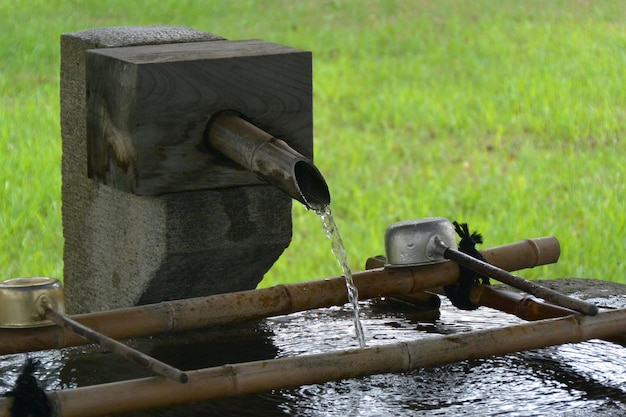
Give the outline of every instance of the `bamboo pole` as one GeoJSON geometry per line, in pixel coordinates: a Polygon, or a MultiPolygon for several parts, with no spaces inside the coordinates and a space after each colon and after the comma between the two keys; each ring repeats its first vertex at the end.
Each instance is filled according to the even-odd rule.
{"type": "Polygon", "coordinates": [[[86,341],[97,344],[128,360],[133,362],[138,365],[148,369],[155,373],[181,383],[187,383],[187,375],[182,371],[121,343],[81,324],[70,318],[59,313],[46,306],[43,316],[54,323],[71,331],[85,339],[86,341]]]}
{"type": "MultiPolygon", "coordinates": [[[[91,329],[115,339],[136,337],[172,331],[199,328],[214,324],[221,324],[286,314],[312,309],[346,304],[347,300],[344,276],[261,289],[223,294],[206,297],[171,301],[149,305],[101,312],[70,316],[74,320],[91,329]]],[[[394,294],[410,294],[426,289],[454,283],[458,280],[459,268],[453,261],[416,267],[387,269],[381,268],[354,273],[353,278],[361,299],[374,298],[394,294]]],[[[529,239],[487,250],[484,255],[488,262],[497,262],[502,269],[517,270],[557,262],[560,253],[557,241],[553,236],[535,239],[529,239]]],[[[49,349],[84,344],[84,340],[70,331],[56,326],[37,328],[13,329],[0,328],[0,355],[28,351],[49,349]]]]}
{"type": "MultiPolygon", "coordinates": [[[[410,294],[392,294],[387,297],[398,300],[424,310],[439,310],[441,303],[441,301],[438,295],[428,291],[420,291],[410,294]]],[[[368,270],[384,267],[386,261],[386,257],[382,255],[368,258],[365,264],[365,269],[368,270]]]]}
{"type": "MultiPolygon", "coordinates": [[[[578,313],[567,308],[547,303],[525,294],[521,294],[494,288],[489,286],[474,284],[470,290],[469,299],[474,304],[492,308],[514,315],[525,320],[532,321],[562,317],[578,313]]],[[[603,340],[619,344],[626,345],[626,330],[621,334],[617,334],[603,340]]]]}
{"type": "MultiPolygon", "coordinates": [[[[596,316],[571,315],[563,318],[551,319],[494,329],[483,330],[360,349],[355,349],[312,355],[251,362],[190,371],[188,384],[183,385],[158,377],[153,377],[52,392],[49,395],[59,417],[95,417],[169,406],[221,397],[249,394],[381,373],[396,372],[408,372],[415,369],[436,366],[468,359],[483,358],[567,343],[574,343],[596,338],[606,338],[623,332],[626,327],[626,309],[599,312],[596,316]]],[[[4,414],[10,405],[10,399],[0,399],[0,415],[4,414]]]]}
{"type": "MultiPolygon", "coordinates": [[[[568,316],[577,312],[568,308],[544,302],[529,295],[517,293],[475,283],[470,290],[469,297],[470,302],[476,305],[492,308],[518,317],[527,321],[531,321],[568,316]]],[[[511,258],[515,257],[516,251],[512,244],[483,251],[483,256],[488,253],[491,260],[495,259],[502,263],[511,258]]],[[[403,300],[410,300],[414,303],[421,303],[421,306],[426,308],[431,305],[433,293],[421,291],[414,294],[392,295],[391,297],[403,300]]],[[[523,256],[531,258],[538,256],[542,246],[555,244],[550,251],[558,250],[558,241],[551,241],[547,240],[538,246],[533,241],[516,248],[529,251],[523,256]]],[[[366,269],[371,269],[382,267],[387,259],[381,256],[369,258],[366,263],[366,269]]],[[[610,342],[626,346],[626,333],[605,339],[610,342]]],[[[433,292],[444,296],[443,287],[429,289],[433,292]]]]}
{"type": "Polygon", "coordinates": [[[233,111],[223,111],[212,117],[207,130],[206,140],[214,148],[230,159],[253,172],[261,178],[274,185],[310,209],[321,210],[330,204],[330,195],[326,181],[315,165],[307,158],[293,149],[284,141],[276,138],[240,117],[238,113],[233,111]]]}
{"type": "Polygon", "coordinates": [[[492,308],[518,317],[525,320],[530,321],[561,317],[577,313],[576,311],[560,306],[543,302],[529,295],[522,293],[516,293],[479,284],[474,284],[470,290],[469,297],[470,302],[474,304],[492,308]]]}

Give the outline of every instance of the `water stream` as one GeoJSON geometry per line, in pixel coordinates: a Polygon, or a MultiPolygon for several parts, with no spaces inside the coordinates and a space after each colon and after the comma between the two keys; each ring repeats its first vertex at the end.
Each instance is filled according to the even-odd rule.
{"type": "Polygon", "coordinates": [[[348,299],[353,308],[353,318],[357,339],[361,348],[366,347],[365,337],[363,327],[359,316],[358,291],[354,283],[351,270],[339,230],[335,222],[329,204],[322,209],[315,211],[322,220],[327,237],[331,240],[331,249],[342,269],[346,283],[348,295],[348,299]]]}

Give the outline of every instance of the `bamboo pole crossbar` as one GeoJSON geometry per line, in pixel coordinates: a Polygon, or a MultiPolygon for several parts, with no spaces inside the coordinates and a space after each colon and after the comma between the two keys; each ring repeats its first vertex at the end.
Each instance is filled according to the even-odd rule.
{"type": "MultiPolygon", "coordinates": [[[[623,332],[626,327],[626,309],[599,312],[596,316],[571,315],[563,318],[550,319],[493,329],[482,330],[359,349],[355,349],[295,357],[249,362],[190,371],[188,384],[182,385],[161,377],[153,377],[51,392],[49,396],[59,417],[95,417],[169,406],[221,397],[249,394],[369,375],[392,372],[407,372],[420,368],[436,366],[468,359],[484,358],[567,343],[574,343],[597,338],[607,338],[623,332]]],[[[0,416],[9,416],[10,399],[0,399],[0,416]]]]}
{"type": "Polygon", "coordinates": [[[492,308],[510,314],[514,315],[524,320],[533,321],[551,318],[562,317],[573,314],[577,314],[577,312],[564,307],[544,302],[526,294],[503,290],[480,284],[474,284],[470,290],[469,295],[469,300],[474,304],[492,308]]]}
{"type": "MultiPolygon", "coordinates": [[[[472,286],[469,294],[469,298],[472,303],[477,305],[489,307],[518,317],[528,321],[532,321],[562,317],[578,313],[564,307],[544,302],[528,295],[506,291],[483,285],[476,284],[472,286]]],[[[620,334],[616,334],[604,340],[626,346],[626,330],[620,334]]]]}
{"type": "MultiPolygon", "coordinates": [[[[206,297],[178,300],[122,309],[71,316],[72,320],[114,339],[121,339],[195,328],[280,315],[312,309],[346,304],[347,300],[344,277],[330,278],[262,289],[222,294],[206,297]]],[[[459,275],[459,266],[452,261],[439,264],[390,269],[380,268],[354,273],[353,278],[361,300],[395,294],[408,294],[457,282],[459,275]]],[[[558,241],[552,236],[525,240],[489,249],[482,252],[487,261],[509,271],[513,271],[556,262],[560,254],[558,241]]],[[[68,330],[57,326],[38,328],[0,329],[0,355],[28,351],[49,349],[84,344],[84,339],[68,330]]]]}

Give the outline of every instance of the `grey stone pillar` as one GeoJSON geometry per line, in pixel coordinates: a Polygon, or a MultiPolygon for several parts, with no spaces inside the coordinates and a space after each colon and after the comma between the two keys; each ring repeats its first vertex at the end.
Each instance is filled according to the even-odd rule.
{"type": "MultiPolygon", "coordinates": [[[[186,184],[180,191],[138,195],[89,178],[88,143],[93,132],[88,120],[90,93],[86,81],[99,79],[98,67],[88,68],[87,58],[93,49],[178,44],[223,41],[219,36],[183,27],[119,27],[83,31],[65,34],[61,38],[61,118],[63,146],[62,169],[62,207],[64,240],[64,282],[67,311],[72,314],[119,308],[127,306],[255,288],[266,272],[289,244],[291,237],[291,199],[273,186],[260,184],[257,179],[241,180],[240,169],[229,167],[237,176],[239,182],[230,187],[223,183],[214,188],[186,184]]],[[[310,142],[304,152],[312,153],[312,115],[310,125],[298,131],[310,142]]],[[[116,108],[117,103],[109,103],[111,110],[124,116],[124,110],[116,108]]],[[[187,144],[201,140],[195,131],[187,144]]],[[[132,137],[131,145],[144,139],[132,137]]],[[[199,165],[211,163],[210,157],[199,165]]],[[[280,136],[293,132],[279,132],[280,136]]]]}

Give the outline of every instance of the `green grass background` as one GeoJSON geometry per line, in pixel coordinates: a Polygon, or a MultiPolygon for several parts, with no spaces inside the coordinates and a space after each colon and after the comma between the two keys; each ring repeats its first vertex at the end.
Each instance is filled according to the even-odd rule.
{"type": "MultiPolygon", "coordinates": [[[[62,277],[62,249],[59,102],[59,35],[64,32],[107,26],[164,24],[189,26],[235,40],[257,38],[313,51],[314,57],[315,123],[315,160],[330,185],[333,211],[354,270],[361,270],[366,258],[383,252],[384,230],[393,222],[430,216],[442,216],[465,222],[485,235],[485,248],[537,236],[554,235],[561,241],[562,253],[559,263],[522,272],[524,277],[594,277],[626,283],[624,258],[626,242],[625,178],[626,66],[626,2],[619,0],[580,0],[296,1],[232,1],[139,0],[107,1],[0,0],[0,263],[0,278],[39,275],[62,277]]],[[[261,285],[300,281],[341,274],[317,216],[295,204],[293,242],[261,285]]]]}

